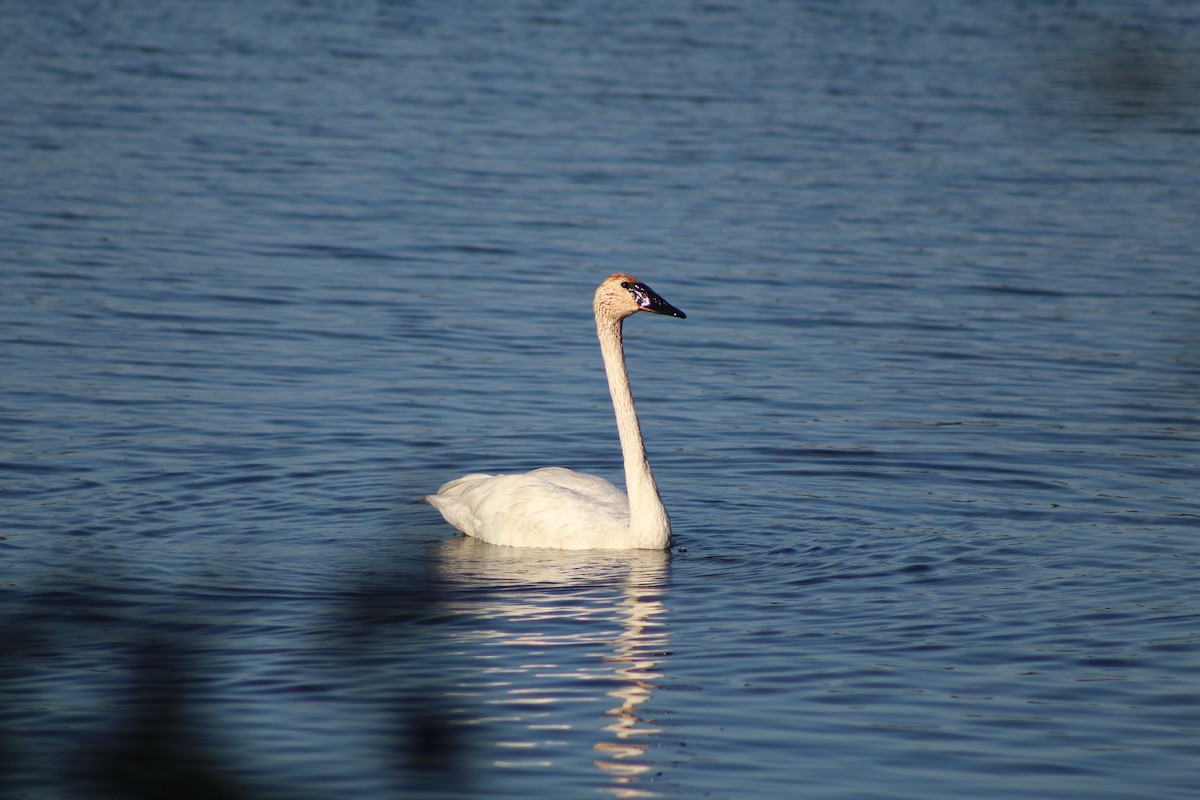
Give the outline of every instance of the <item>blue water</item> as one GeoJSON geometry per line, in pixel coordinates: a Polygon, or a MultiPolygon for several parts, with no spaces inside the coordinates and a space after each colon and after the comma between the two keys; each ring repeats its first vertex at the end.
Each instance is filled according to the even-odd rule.
{"type": "Polygon", "coordinates": [[[8,797],[197,796],[236,797],[1186,798],[1200,782],[1200,58],[1200,13],[1186,4],[796,3],[149,3],[61,1],[8,6],[0,23],[0,503],[1,767],[8,797]],[[677,543],[671,553],[556,553],[495,548],[462,539],[418,498],[459,474],[560,464],[621,480],[619,452],[588,307],[593,286],[612,271],[630,271],[688,314],[685,321],[642,315],[625,326],[633,386],[677,543]]]}

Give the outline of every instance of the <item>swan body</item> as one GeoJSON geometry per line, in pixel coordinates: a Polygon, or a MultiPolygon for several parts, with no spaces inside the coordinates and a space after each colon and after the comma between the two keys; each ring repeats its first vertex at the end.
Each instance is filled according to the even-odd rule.
{"type": "Polygon", "coordinates": [[[527,473],[504,475],[470,474],[446,483],[436,493],[425,498],[448,522],[466,534],[492,544],[563,549],[664,549],[670,546],[670,523],[648,463],[625,366],[622,333],[624,319],[641,310],[685,319],[686,315],[666,302],[649,287],[627,274],[619,273],[608,277],[596,290],[593,309],[622,450],[628,494],[603,478],[558,467],[540,468],[527,473]]]}

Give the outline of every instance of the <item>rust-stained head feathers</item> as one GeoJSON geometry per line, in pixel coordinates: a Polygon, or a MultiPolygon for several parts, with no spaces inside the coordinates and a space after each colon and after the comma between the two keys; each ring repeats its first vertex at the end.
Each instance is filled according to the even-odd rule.
{"type": "Polygon", "coordinates": [[[684,313],[667,302],[647,285],[626,273],[616,273],[605,279],[596,290],[594,301],[594,308],[598,316],[603,316],[616,320],[621,320],[639,311],[643,311],[681,318],[687,318],[684,313]]]}

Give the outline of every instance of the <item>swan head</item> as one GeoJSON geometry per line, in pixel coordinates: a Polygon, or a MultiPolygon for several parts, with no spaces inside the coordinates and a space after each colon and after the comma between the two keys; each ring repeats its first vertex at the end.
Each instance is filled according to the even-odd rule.
{"type": "Polygon", "coordinates": [[[594,307],[597,314],[616,320],[621,320],[635,313],[642,311],[685,319],[686,315],[665,300],[644,283],[625,273],[617,273],[606,278],[595,291],[594,307]]]}

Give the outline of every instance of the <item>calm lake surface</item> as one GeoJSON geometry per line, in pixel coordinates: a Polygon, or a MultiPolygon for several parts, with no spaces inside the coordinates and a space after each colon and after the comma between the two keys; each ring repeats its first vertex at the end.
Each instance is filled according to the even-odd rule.
{"type": "Polygon", "coordinates": [[[1200,10],[1182,3],[713,3],[169,2],[8,3],[0,23],[0,612],[0,762],[6,797],[220,797],[635,798],[1196,798],[1200,774],[1200,10]],[[625,326],[631,374],[651,457],[676,533],[671,553],[565,553],[492,547],[462,538],[419,498],[459,474],[563,465],[621,480],[619,450],[589,309],[594,285],[615,271],[630,271],[688,314],[686,321],[641,315],[625,326]]]}

